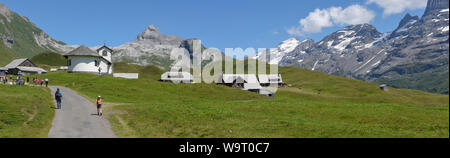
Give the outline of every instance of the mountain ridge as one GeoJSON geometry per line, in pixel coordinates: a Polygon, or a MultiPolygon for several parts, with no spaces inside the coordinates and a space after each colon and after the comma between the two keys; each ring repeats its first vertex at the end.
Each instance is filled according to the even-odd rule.
{"type": "Polygon", "coordinates": [[[382,34],[376,30],[376,28],[369,24],[361,24],[348,26],[325,37],[319,42],[314,44],[311,48],[307,49],[298,48],[284,56],[278,65],[285,66],[293,66],[320,71],[331,74],[355,78],[363,80],[381,83],[386,83],[399,88],[410,88],[423,90],[440,93],[448,94],[448,61],[448,39],[448,18],[449,20],[448,6],[438,6],[449,3],[442,0],[434,0],[428,2],[427,10],[421,18],[407,14],[399,23],[398,27],[391,32],[382,34]],[[416,82],[428,77],[431,74],[437,74],[438,80],[424,80],[420,83],[416,82]],[[431,81],[438,81],[440,86],[436,87],[427,87],[424,85],[437,85],[431,81]],[[419,65],[425,66],[426,70],[417,66],[419,65]],[[424,71],[412,71],[416,69],[424,71]]]}

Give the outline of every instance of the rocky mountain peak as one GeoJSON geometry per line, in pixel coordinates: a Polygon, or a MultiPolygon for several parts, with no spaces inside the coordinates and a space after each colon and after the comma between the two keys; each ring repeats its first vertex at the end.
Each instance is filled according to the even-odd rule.
{"type": "Polygon", "coordinates": [[[431,12],[436,10],[440,10],[449,8],[449,0],[428,0],[428,1],[425,13],[424,15],[426,15],[431,12]]]}
{"type": "Polygon", "coordinates": [[[373,25],[369,24],[366,23],[366,24],[351,25],[346,27],[340,31],[346,30],[349,31],[355,31],[355,35],[356,33],[357,35],[365,32],[371,32],[369,33],[379,34],[379,33],[375,27],[373,25]]]}
{"type": "Polygon", "coordinates": [[[138,35],[136,41],[142,43],[142,44],[153,45],[165,45],[178,46],[182,43],[184,39],[176,36],[169,35],[165,35],[159,32],[158,28],[151,24],[141,33],[138,35]]]}
{"type": "Polygon", "coordinates": [[[154,32],[159,32],[158,28],[157,28],[152,24],[151,24],[147,27],[146,31],[147,30],[154,32]]]}
{"type": "Polygon", "coordinates": [[[289,39],[282,42],[278,47],[279,51],[286,52],[290,52],[294,50],[300,43],[300,42],[297,38],[293,37],[294,38],[289,38],[289,39]]]}
{"type": "Polygon", "coordinates": [[[416,22],[419,21],[419,17],[417,16],[412,16],[408,13],[409,14],[406,14],[404,18],[401,20],[397,29],[401,28],[410,23],[413,23],[415,20],[416,22]]]}
{"type": "Polygon", "coordinates": [[[159,32],[158,28],[157,28],[152,24],[148,26],[143,32],[138,35],[137,39],[138,41],[142,40],[153,39],[157,39],[161,37],[161,33],[159,32]]]}
{"type": "Polygon", "coordinates": [[[350,25],[327,36],[322,40],[318,43],[318,47],[322,49],[331,49],[340,52],[354,48],[359,50],[360,49],[370,48],[373,44],[372,42],[381,37],[382,33],[378,32],[376,28],[369,24],[359,24],[357,25],[350,25]]]}

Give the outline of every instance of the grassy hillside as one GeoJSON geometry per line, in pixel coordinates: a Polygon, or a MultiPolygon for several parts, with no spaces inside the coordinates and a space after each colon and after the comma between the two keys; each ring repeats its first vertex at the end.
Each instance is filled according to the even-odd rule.
{"type": "Polygon", "coordinates": [[[49,51],[47,51],[36,55],[31,58],[31,61],[36,64],[42,65],[55,66],[67,66],[67,59],[62,55],[61,54],[49,51]]]}
{"type": "MultiPolygon", "coordinates": [[[[441,95],[412,90],[392,89],[387,92],[379,90],[377,85],[351,79],[329,75],[302,69],[288,67],[280,69],[285,81],[294,87],[279,89],[273,100],[258,94],[213,84],[205,84],[179,85],[157,82],[153,77],[134,80],[115,78],[108,76],[101,78],[95,75],[85,74],[70,74],[62,72],[50,73],[46,75],[54,84],[66,86],[75,90],[93,101],[98,94],[105,98],[106,117],[111,121],[113,129],[119,137],[267,137],[271,138],[278,137],[387,137],[449,137],[449,95],[441,95]]],[[[148,76],[159,76],[161,71],[145,71],[148,76]]],[[[140,66],[131,66],[125,70],[135,68],[139,71],[140,66]]],[[[116,65],[115,69],[119,71],[121,66],[116,65]]]]}
{"type": "Polygon", "coordinates": [[[17,57],[12,53],[9,50],[2,42],[1,40],[0,43],[0,67],[4,66],[8,64],[14,59],[17,57]]]}
{"type": "Polygon", "coordinates": [[[55,111],[51,108],[53,104],[49,89],[38,87],[17,86],[3,85],[0,84],[0,138],[28,138],[47,137],[55,111]]]}
{"type": "Polygon", "coordinates": [[[6,22],[0,26],[0,33],[6,36],[13,37],[14,43],[12,46],[11,51],[17,54],[20,58],[26,57],[30,57],[41,52],[46,51],[46,49],[39,46],[35,41],[33,33],[39,34],[43,31],[38,28],[33,24],[25,18],[15,13],[12,13],[10,19],[10,23],[5,17],[0,15],[0,20],[6,22]]]}

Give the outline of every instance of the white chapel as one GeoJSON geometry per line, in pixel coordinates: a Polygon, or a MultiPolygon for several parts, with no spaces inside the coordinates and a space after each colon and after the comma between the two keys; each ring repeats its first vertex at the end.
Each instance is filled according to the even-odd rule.
{"type": "Polygon", "coordinates": [[[64,55],[68,60],[68,73],[94,73],[109,74],[113,74],[112,49],[106,46],[101,47],[95,51],[83,45],[70,52],[64,55]]]}

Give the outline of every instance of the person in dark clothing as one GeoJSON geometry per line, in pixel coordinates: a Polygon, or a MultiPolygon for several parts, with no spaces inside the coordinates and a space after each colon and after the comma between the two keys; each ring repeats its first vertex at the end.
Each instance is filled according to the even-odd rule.
{"type": "Polygon", "coordinates": [[[29,80],[30,80],[29,76],[27,76],[26,83],[28,86],[29,84],[29,80]]]}
{"type": "Polygon", "coordinates": [[[57,109],[61,109],[61,104],[63,96],[62,94],[63,94],[61,90],[58,88],[57,87],[57,91],[55,93],[55,99],[57,103],[57,109]]]}

